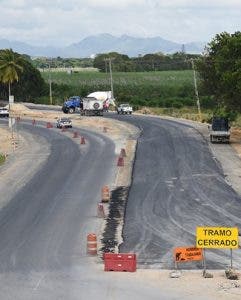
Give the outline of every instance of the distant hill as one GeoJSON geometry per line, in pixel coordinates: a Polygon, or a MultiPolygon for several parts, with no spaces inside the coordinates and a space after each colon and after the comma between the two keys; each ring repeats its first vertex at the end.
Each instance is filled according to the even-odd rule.
{"type": "Polygon", "coordinates": [[[191,42],[183,45],[181,44],[166,40],[160,37],[146,38],[139,38],[123,35],[120,37],[116,37],[109,34],[98,34],[100,35],[90,36],[85,38],[79,42],[62,48],[52,47],[41,47],[29,45],[29,44],[17,41],[9,41],[5,39],[0,39],[0,49],[11,48],[15,51],[22,54],[27,54],[31,56],[64,57],[71,57],[82,58],[101,53],[105,53],[114,51],[122,54],[126,54],[131,57],[136,57],[139,55],[144,55],[148,53],[153,53],[162,52],[165,54],[179,52],[184,48],[187,53],[199,54],[203,51],[205,44],[204,42],[197,43],[191,42]]]}

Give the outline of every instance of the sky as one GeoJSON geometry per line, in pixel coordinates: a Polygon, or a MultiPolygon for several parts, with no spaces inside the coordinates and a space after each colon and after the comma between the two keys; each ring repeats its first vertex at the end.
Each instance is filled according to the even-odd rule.
{"type": "Polygon", "coordinates": [[[73,43],[77,43],[87,36],[108,33],[115,36],[128,35],[136,37],[154,37],[159,36],[165,39],[180,43],[195,42],[199,41],[206,42],[210,42],[214,38],[216,34],[225,31],[231,33],[237,31],[241,31],[241,0],[125,0],[23,0],[0,0],[0,9],[1,13],[0,22],[0,39],[7,39],[11,41],[20,41],[39,46],[67,46],[73,43]]]}

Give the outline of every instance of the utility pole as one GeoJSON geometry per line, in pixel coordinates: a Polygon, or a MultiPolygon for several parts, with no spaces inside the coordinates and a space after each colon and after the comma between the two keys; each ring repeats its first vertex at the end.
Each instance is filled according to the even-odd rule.
{"type": "Polygon", "coordinates": [[[105,59],[106,63],[108,60],[109,66],[110,78],[111,92],[112,100],[114,97],[113,82],[112,71],[112,60],[114,60],[114,58],[107,58],[105,59]]]}
{"type": "Polygon", "coordinates": [[[196,98],[197,102],[196,101],[197,105],[199,117],[200,122],[202,119],[200,104],[199,95],[197,86],[196,73],[194,62],[194,61],[192,58],[191,61],[193,71],[194,85],[196,98]]]}
{"type": "Polygon", "coordinates": [[[51,71],[51,67],[49,62],[49,91],[50,105],[54,104],[53,103],[52,98],[52,84],[51,71]]]}

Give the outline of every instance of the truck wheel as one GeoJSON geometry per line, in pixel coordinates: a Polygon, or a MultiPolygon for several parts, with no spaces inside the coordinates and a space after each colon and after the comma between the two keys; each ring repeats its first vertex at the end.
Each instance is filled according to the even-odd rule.
{"type": "Polygon", "coordinates": [[[69,107],[69,113],[72,114],[73,114],[75,110],[73,110],[75,109],[71,107],[70,109],[69,107]]]}

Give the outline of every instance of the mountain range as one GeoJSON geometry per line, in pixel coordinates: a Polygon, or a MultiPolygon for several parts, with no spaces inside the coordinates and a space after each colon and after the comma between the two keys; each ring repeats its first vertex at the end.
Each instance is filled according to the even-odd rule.
{"type": "Polygon", "coordinates": [[[35,46],[19,41],[10,41],[6,39],[0,39],[0,49],[11,48],[15,51],[21,54],[26,54],[35,57],[39,56],[54,57],[61,56],[59,57],[83,58],[102,53],[115,52],[127,55],[131,57],[135,57],[149,53],[155,53],[160,52],[167,54],[178,52],[185,50],[186,53],[199,54],[204,50],[205,44],[204,42],[194,42],[183,44],[173,42],[160,37],[144,38],[130,37],[132,36],[124,35],[118,37],[108,34],[98,34],[100,35],[89,36],[76,43],[64,47],[40,46],[35,46]]]}

